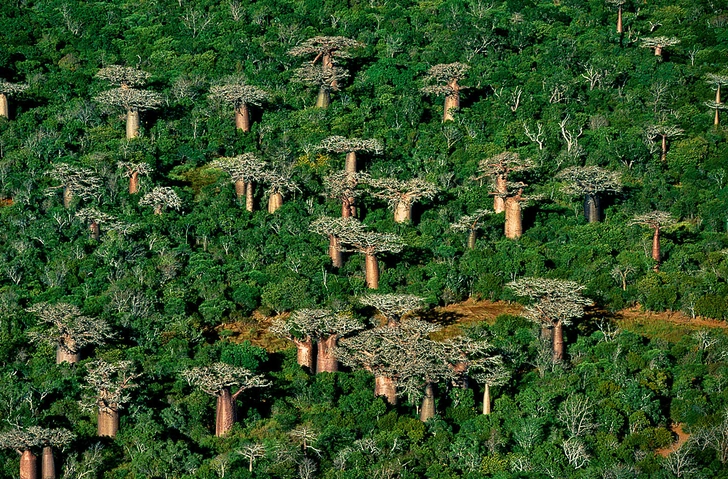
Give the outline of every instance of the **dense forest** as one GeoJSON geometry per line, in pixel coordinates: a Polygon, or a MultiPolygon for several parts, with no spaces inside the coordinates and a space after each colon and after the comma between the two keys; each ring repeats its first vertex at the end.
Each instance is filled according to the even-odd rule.
{"type": "Polygon", "coordinates": [[[581,478],[728,477],[728,336],[720,326],[728,317],[728,106],[728,6],[719,0],[96,0],[3,0],[0,20],[0,477],[28,479],[83,478],[581,478]],[[683,334],[645,335],[619,327],[610,316],[626,308],[678,313],[719,326],[683,334]],[[490,321],[454,329],[435,309],[468,300],[503,301],[524,306],[490,321]],[[231,326],[264,329],[278,341],[234,341],[231,326]]]}

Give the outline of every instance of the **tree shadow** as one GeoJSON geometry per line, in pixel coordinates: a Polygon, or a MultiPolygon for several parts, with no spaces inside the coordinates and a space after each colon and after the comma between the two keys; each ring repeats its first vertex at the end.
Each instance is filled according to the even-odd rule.
{"type": "Polygon", "coordinates": [[[434,309],[431,309],[419,315],[420,319],[445,327],[458,323],[461,319],[465,317],[463,314],[449,311],[438,311],[434,309]]]}

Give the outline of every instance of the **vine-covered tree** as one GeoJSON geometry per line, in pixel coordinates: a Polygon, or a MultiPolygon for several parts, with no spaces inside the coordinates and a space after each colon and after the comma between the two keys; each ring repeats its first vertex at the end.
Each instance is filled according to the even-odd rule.
{"type": "Polygon", "coordinates": [[[661,161],[665,163],[668,147],[667,138],[674,138],[680,136],[684,133],[684,130],[673,125],[651,125],[647,127],[646,133],[648,138],[652,140],[658,137],[661,137],[661,161]]]}
{"type": "Polygon", "coordinates": [[[651,251],[652,259],[655,261],[654,270],[658,271],[660,266],[661,258],[660,235],[662,229],[675,224],[676,220],[671,213],[663,211],[654,211],[637,216],[629,223],[633,225],[642,225],[653,229],[652,253],[651,251]]]}
{"type": "Polygon", "coordinates": [[[125,177],[129,177],[129,185],[128,190],[131,195],[138,193],[139,191],[140,176],[148,176],[153,172],[153,168],[148,163],[138,163],[123,161],[117,163],[118,168],[122,170],[125,177]]]}
{"type": "Polygon", "coordinates": [[[87,391],[81,403],[82,409],[88,411],[97,410],[97,432],[99,436],[116,437],[119,427],[119,412],[131,399],[130,391],[138,386],[133,381],[142,375],[133,371],[133,361],[124,360],[113,363],[98,359],[87,364],[86,384],[82,387],[87,391]]]}
{"type": "Polygon", "coordinates": [[[357,189],[358,185],[367,183],[370,177],[365,173],[350,173],[346,171],[340,171],[327,176],[323,179],[324,193],[326,197],[341,201],[341,216],[345,218],[356,216],[356,199],[365,192],[361,189],[357,189]]]}
{"type": "Polygon", "coordinates": [[[727,109],[721,99],[721,87],[728,84],[728,75],[724,75],[711,73],[706,74],[706,81],[716,90],[715,102],[707,102],[706,105],[715,110],[714,122],[714,126],[719,126],[720,122],[720,110],[727,109]]]}
{"type": "Polygon", "coordinates": [[[680,40],[674,37],[659,36],[657,37],[646,37],[642,38],[640,46],[644,48],[649,48],[654,50],[654,55],[662,57],[663,51],[664,48],[673,46],[679,44],[680,40]]]}
{"type": "Polygon", "coordinates": [[[347,216],[337,217],[332,217],[324,216],[313,221],[310,226],[310,231],[329,237],[329,246],[328,251],[334,267],[339,268],[343,267],[343,260],[341,240],[344,235],[361,234],[365,233],[364,227],[360,222],[353,218],[347,216]]]}
{"type": "Polygon", "coordinates": [[[262,181],[267,177],[268,166],[265,162],[252,153],[246,153],[232,157],[223,157],[212,161],[209,166],[223,171],[229,175],[235,187],[235,191],[239,201],[244,195],[246,199],[246,210],[250,212],[254,212],[254,191],[255,183],[262,181]]]}
{"type": "Polygon", "coordinates": [[[478,232],[484,220],[488,215],[493,213],[493,211],[486,209],[480,209],[469,215],[464,215],[457,221],[451,224],[450,228],[456,231],[463,231],[468,233],[467,244],[468,249],[475,249],[478,232]]]}
{"type": "Polygon", "coordinates": [[[162,215],[165,209],[170,209],[179,210],[182,205],[181,199],[173,189],[169,187],[165,187],[157,186],[141,198],[138,205],[145,206],[152,206],[155,215],[162,215]]]}
{"type": "Polygon", "coordinates": [[[9,118],[9,111],[8,96],[21,93],[28,89],[28,85],[24,84],[12,83],[2,79],[0,79],[0,117],[9,118]]]}
{"type": "Polygon", "coordinates": [[[42,323],[49,325],[47,329],[40,331],[32,331],[28,332],[31,342],[47,344],[56,347],[56,363],[60,364],[64,362],[77,363],[80,359],[80,352],[82,348],[91,345],[103,345],[107,340],[112,338],[113,334],[110,327],[106,321],[100,318],[93,318],[82,315],[78,307],[67,303],[50,304],[42,301],[30,307],[28,311],[37,315],[42,323]]]}
{"type": "Polygon", "coordinates": [[[424,303],[424,299],[416,295],[398,294],[369,294],[359,297],[358,300],[361,304],[375,308],[385,318],[387,326],[396,327],[401,321],[402,317],[407,315],[422,308],[424,303]]]}
{"type": "Polygon", "coordinates": [[[126,113],[126,139],[139,137],[139,112],[158,108],[162,103],[162,96],[158,93],[134,88],[145,84],[146,80],[150,77],[149,73],[134,68],[117,65],[113,65],[102,69],[97,72],[96,77],[107,81],[118,88],[105,91],[96,96],[95,100],[100,103],[123,108],[126,113]]]}
{"type": "Polygon", "coordinates": [[[348,173],[352,174],[357,172],[357,153],[361,152],[377,154],[382,154],[382,145],[379,140],[373,139],[348,138],[340,136],[330,136],[321,141],[320,148],[326,151],[337,153],[346,153],[345,166],[344,171],[348,173]]]}
{"type": "Polygon", "coordinates": [[[221,84],[210,87],[210,96],[224,101],[233,105],[235,112],[235,124],[237,129],[249,133],[251,126],[249,105],[259,106],[269,98],[268,93],[261,89],[247,84],[244,78],[239,76],[232,76],[223,80],[221,84]]]}
{"type": "Polygon", "coordinates": [[[584,167],[571,167],[564,170],[555,177],[567,183],[562,188],[563,192],[569,195],[584,195],[584,213],[588,222],[592,223],[601,221],[601,213],[600,199],[599,195],[602,193],[615,193],[621,191],[621,176],[618,172],[607,170],[597,166],[588,166],[584,167]]]}
{"type": "Polygon", "coordinates": [[[47,195],[55,195],[56,190],[61,189],[63,197],[63,206],[69,209],[75,195],[85,201],[98,198],[101,190],[102,181],[92,169],[74,166],[66,163],[58,163],[53,165],[51,169],[46,174],[61,185],[48,188],[47,195]]]}
{"type": "Polygon", "coordinates": [[[443,122],[454,120],[454,111],[458,110],[460,105],[460,91],[466,88],[459,83],[465,76],[470,67],[462,63],[456,62],[448,64],[439,64],[430,68],[425,78],[425,82],[431,82],[440,83],[437,85],[429,85],[422,88],[423,92],[428,94],[445,95],[443,118],[443,122]]]}
{"type": "Polygon", "coordinates": [[[563,359],[564,349],[563,326],[569,326],[574,320],[584,316],[584,307],[593,303],[581,295],[584,287],[572,281],[553,279],[531,277],[521,279],[508,283],[507,287],[514,291],[517,295],[530,298],[531,302],[525,309],[526,317],[545,328],[552,330],[553,359],[558,361],[563,359]]]}
{"type": "Polygon", "coordinates": [[[42,479],[56,479],[55,464],[53,452],[53,447],[65,447],[77,436],[66,429],[47,429],[36,426],[25,428],[16,428],[0,434],[0,448],[16,450],[20,455],[19,478],[24,479],[38,479],[37,455],[32,450],[38,447],[42,448],[42,479]]]}
{"type": "Polygon", "coordinates": [[[506,207],[505,203],[508,192],[508,182],[510,173],[525,171],[531,169],[535,166],[532,160],[520,157],[519,153],[511,152],[503,152],[488,158],[480,161],[479,166],[480,175],[475,179],[481,179],[487,177],[492,178],[495,186],[494,197],[494,210],[496,214],[505,211],[506,207]]]}
{"type": "Polygon", "coordinates": [[[384,252],[395,253],[399,252],[404,248],[405,244],[399,236],[389,233],[368,232],[363,230],[361,226],[354,226],[358,221],[349,217],[349,221],[342,224],[346,227],[340,232],[339,240],[340,238],[339,249],[342,251],[348,251],[357,252],[365,255],[365,278],[367,286],[371,289],[378,289],[379,283],[379,267],[377,255],[384,252]]]}
{"type": "Polygon", "coordinates": [[[421,178],[415,178],[405,181],[389,178],[381,178],[375,179],[373,178],[368,180],[368,184],[375,189],[371,193],[374,197],[386,200],[390,206],[394,211],[394,221],[397,223],[405,223],[411,221],[412,215],[412,207],[413,203],[423,198],[432,199],[438,191],[438,188],[433,184],[421,178]]]}
{"type": "Polygon", "coordinates": [[[98,241],[100,238],[100,231],[101,233],[100,224],[106,224],[113,230],[116,224],[116,218],[113,216],[102,212],[95,208],[87,207],[89,208],[83,208],[77,211],[75,215],[78,218],[88,223],[91,238],[98,241]]]}
{"type": "Polygon", "coordinates": [[[292,56],[303,56],[316,55],[313,60],[295,71],[292,79],[301,83],[319,87],[319,91],[316,104],[317,108],[327,108],[330,103],[330,92],[339,90],[339,82],[348,76],[348,72],[335,65],[339,59],[351,58],[348,49],[364,46],[361,42],[341,36],[316,36],[305,41],[287,52],[292,56]],[[316,67],[316,63],[321,60],[321,68],[316,67]]]}
{"type": "Polygon", "coordinates": [[[199,388],[204,392],[217,398],[216,415],[216,436],[221,437],[227,434],[237,419],[237,406],[236,401],[245,390],[256,387],[268,387],[272,384],[261,375],[257,375],[245,368],[218,362],[206,367],[196,367],[183,371],[182,375],[189,384],[199,388]],[[237,389],[232,392],[233,388],[237,389]]]}

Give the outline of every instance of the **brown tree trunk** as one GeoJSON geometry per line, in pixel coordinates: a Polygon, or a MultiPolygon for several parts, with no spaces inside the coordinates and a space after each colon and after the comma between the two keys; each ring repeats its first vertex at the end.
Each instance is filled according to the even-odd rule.
{"type": "Polygon", "coordinates": [[[254,184],[252,181],[247,183],[246,192],[246,209],[249,213],[254,211],[254,184]]]}
{"type": "Polygon", "coordinates": [[[268,205],[268,212],[271,214],[275,213],[283,204],[283,197],[281,193],[277,192],[271,194],[269,198],[268,205]]]}
{"type": "Polygon", "coordinates": [[[666,161],[667,147],[666,135],[662,135],[661,150],[661,161],[664,162],[666,161]]]}
{"type": "Polygon", "coordinates": [[[721,102],[721,87],[720,82],[717,86],[715,103],[720,104],[721,102]]]}
{"type": "Polygon", "coordinates": [[[352,217],[356,217],[356,209],[355,200],[353,197],[349,197],[342,200],[342,217],[345,218],[352,217]]]}
{"type": "Polygon", "coordinates": [[[444,103],[443,123],[449,121],[453,121],[454,119],[453,112],[459,108],[460,101],[459,88],[457,79],[453,79],[447,84],[451,89],[451,94],[446,95],[444,103]]]}
{"type": "Polygon", "coordinates": [[[3,93],[0,93],[0,117],[9,118],[9,109],[7,95],[3,93]]]}
{"type": "Polygon", "coordinates": [[[100,237],[100,227],[97,221],[91,221],[90,226],[89,224],[90,236],[91,238],[98,241],[100,237]]]}
{"type": "Polygon", "coordinates": [[[655,272],[659,270],[661,257],[660,238],[660,227],[655,225],[654,229],[652,247],[652,258],[656,263],[654,267],[655,272]]]}
{"type": "Polygon", "coordinates": [[[559,320],[554,324],[553,333],[553,359],[560,362],[563,358],[564,352],[563,325],[563,323],[559,320]]]}
{"type": "Polygon", "coordinates": [[[46,446],[43,448],[42,461],[42,479],[56,479],[56,474],[54,457],[53,450],[51,446],[46,446]]]}
{"type": "Polygon", "coordinates": [[[130,175],[129,184],[129,194],[131,195],[135,194],[139,192],[139,174],[136,170],[130,175]]]}
{"type": "Polygon", "coordinates": [[[594,194],[586,193],[584,201],[584,213],[588,223],[595,223],[601,221],[601,213],[599,197],[594,194]]]}
{"type": "Polygon", "coordinates": [[[71,352],[66,346],[62,345],[58,345],[56,351],[56,364],[60,364],[66,362],[70,364],[74,364],[79,362],[80,358],[80,352],[71,352]]]}
{"type": "Polygon", "coordinates": [[[139,116],[139,110],[128,110],[126,120],[126,138],[129,139],[135,138],[139,136],[139,123],[140,125],[139,116]]]}
{"type": "Polygon", "coordinates": [[[355,151],[351,151],[346,153],[345,168],[346,173],[356,173],[357,169],[357,160],[355,151]]]}
{"type": "Polygon", "coordinates": [[[328,108],[330,104],[330,93],[327,88],[322,86],[319,90],[316,103],[316,108],[328,108]]]}
{"type": "Polygon", "coordinates": [[[395,206],[394,215],[394,223],[406,223],[411,221],[412,211],[412,204],[407,201],[398,201],[395,206]]]}
{"type": "Polygon", "coordinates": [[[37,464],[37,457],[31,451],[26,449],[21,454],[19,471],[20,479],[37,479],[38,475],[37,464]]]}
{"type": "Polygon", "coordinates": [[[230,431],[237,418],[237,410],[235,400],[231,394],[229,388],[224,388],[217,397],[216,414],[216,437],[223,437],[230,431]]]}
{"type": "Polygon", "coordinates": [[[65,186],[63,189],[63,206],[66,208],[70,208],[73,198],[73,191],[69,186],[65,186]]]}
{"type": "Polygon", "coordinates": [[[521,204],[520,197],[507,197],[505,204],[505,237],[512,239],[517,239],[521,237],[522,233],[522,225],[521,204]]]}
{"type": "Polygon", "coordinates": [[[250,117],[249,108],[247,104],[243,103],[239,107],[235,109],[235,119],[236,129],[241,130],[244,132],[250,132],[250,117]]]}
{"type": "Polygon", "coordinates": [[[617,33],[622,34],[623,32],[622,7],[622,5],[619,5],[618,10],[617,29],[616,28],[617,33]]]}
{"type": "Polygon", "coordinates": [[[505,202],[506,202],[505,197],[507,193],[507,177],[504,175],[497,175],[495,181],[495,186],[496,194],[494,197],[494,212],[497,214],[502,212],[506,209],[505,202]]]}
{"type": "Polygon", "coordinates": [[[656,56],[662,56],[662,49],[663,47],[658,45],[658,46],[655,47],[655,51],[654,54],[656,56]]]}
{"type": "Polygon", "coordinates": [[[375,387],[374,392],[375,396],[382,396],[386,399],[389,404],[393,405],[397,405],[396,385],[394,381],[391,377],[385,376],[375,376],[375,387]]]}
{"type": "Polygon", "coordinates": [[[719,109],[717,107],[715,110],[714,122],[714,126],[718,127],[720,123],[719,109]]]}
{"type": "Polygon", "coordinates": [[[378,262],[376,256],[373,254],[366,253],[365,256],[365,278],[367,285],[369,289],[378,289],[379,277],[379,271],[378,262]]]}
{"type": "Polygon", "coordinates": [[[332,261],[332,265],[337,268],[341,268],[343,265],[343,254],[340,248],[340,240],[331,234],[329,237],[330,241],[329,246],[329,255],[332,261]]]}
{"type": "Polygon", "coordinates": [[[486,381],[485,386],[485,388],[483,398],[483,407],[482,412],[485,416],[486,415],[491,413],[491,406],[490,387],[488,383],[486,381]]]}
{"type": "Polygon", "coordinates": [[[112,437],[112,438],[116,437],[119,427],[119,415],[118,411],[111,408],[103,407],[99,409],[97,421],[98,419],[97,432],[98,436],[112,437]]]}
{"type": "Polygon", "coordinates": [[[294,339],[293,340],[297,348],[297,361],[299,365],[306,368],[311,371],[314,371],[314,360],[313,341],[309,338],[304,340],[294,339]]]}
{"type": "Polygon", "coordinates": [[[234,181],[234,186],[236,197],[240,203],[246,194],[246,184],[244,180],[239,180],[234,181]]]}
{"type": "Polygon", "coordinates": [[[420,414],[420,421],[425,422],[431,418],[435,416],[435,402],[434,387],[432,383],[428,383],[425,387],[425,394],[422,402],[420,414]]]}
{"type": "Polygon", "coordinates": [[[333,334],[325,338],[320,338],[318,341],[317,356],[317,366],[316,373],[329,372],[338,372],[338,362],[334,354],[334,348],[337,346],[338,334],[333,334]]]}
{"type": "Polygon", "coordinates": [[[468,236],[467,245],[468,249],[475,249],[477,237],[477,230],[475,229],[471,229],[468,236]]]}

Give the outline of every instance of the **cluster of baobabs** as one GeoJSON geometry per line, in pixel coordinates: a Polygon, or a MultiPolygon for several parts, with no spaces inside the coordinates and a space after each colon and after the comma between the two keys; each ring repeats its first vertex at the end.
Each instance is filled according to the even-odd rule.
{"type": "MultiPolygon", "coordinates": [[[[423,309],[423,299],[409,294],[368,294],[358,298],[358,304],[379,312],[366,323],[353,316],[352,310],[302,309],[276,319],[270,329],[274,334],[292,341],[297,349],[297,363],[309,372],[317,374],[338,372],[340,363],[353,369],[362,369],[374,375],[374,396],[381,396],[393,406],[405,395],[412,402],[421,400],[420,419],[426,421],[435,415],[436,386],[468,388],[471,379],[484,387],[482,412],[489,415],[492,409],[491,387],[506,383],[511,374],[485,334],[464,335],[439,341],[428,338],[441,327],[419,318],[417,313],[423,309]]],[[[571,281],[541,278],[522,278],[507,285],[516,295],[531,299],[523,314],[540,326],[542,340],[551,342],[553,362],[562,360],[564,353],[563,327],[584,315],[584,308],[592,303],[581,294],[583,287],[571,281]]],[[[81,360],[81,352],[108,342],[115,336],[110,325],[104,319],[84,316],[77,306],[65,303],[37,303],[27,310],[39,317],[40,326],[27,333],[31,342],[56,348],[56,364],[68,363],[74,365],[81,360]]],[[[96,359],[85,363],[86,374],[80,406],[82,410],[97,413],[97,435],[114,438],[119,430],[119,413],[132,398],[131,394],[140,376],[131,360],[111,362],[96,359]]],[[[208,366],[192,367],[178,372],[187,383],[216,398],[215,436],[226,436],[237,420],[237,400],[247,389],[271,386],[271,381],[245,368],[219,362],[208,366]]],[[[75,435],[64,428],[18,427],[0,433],[0,448],[16,449],[20,455],[20,479],[38,478],[37,450],[42,450],[42,479],[56,479],[54,448],[63,448],[75,440],[75,435]]]]}

